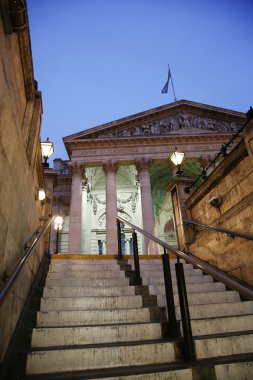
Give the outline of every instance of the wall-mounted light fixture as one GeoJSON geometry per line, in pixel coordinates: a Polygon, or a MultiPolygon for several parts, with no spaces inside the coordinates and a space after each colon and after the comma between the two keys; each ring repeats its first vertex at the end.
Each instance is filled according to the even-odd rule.
{"type": "Polygon", "coordinates": [[[177,175],[181,175],[183,172],[180,167],[184,158],[184,152],[177,151],[177,148],[175,148],[175,151],[171,154],[170,159],[176,167],[178,167],[177,171],[176,172],[177,175]]]}
{"type": "Polygon", "coordinates": [[[53,154],[54,150],[54,146],[52,142],[48,140],[50,139],[48,137],[47,140],[42,142],[41,143],[41,148],[42,156],[44,160],[43,165],[43,167],[49,167],[49,163],[47,163],[48,158],[53,154]]]}
{"type": "Polygon", "coordinates": [[[222,201],[222,199],[218,194],[217,196],[213,196],[209,201],[209,204],[214,207],[217,208],[221,205],[222,201]]]}
{"type": "Polygon", "coordinates": [[[42,188],[36,188],[36,199],[40,201],[42,201],[46,198],[46,194],[44,189],[42,188]]]}

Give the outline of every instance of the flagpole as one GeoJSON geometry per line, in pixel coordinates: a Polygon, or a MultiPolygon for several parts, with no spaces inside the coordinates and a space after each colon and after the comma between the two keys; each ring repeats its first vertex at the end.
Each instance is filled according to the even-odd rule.
{"type": "Polygon", "coordinates": [[[169,64],[168,64],[170,75],[171,73],[171,81],[174,98],[175,103],[177,101],[176,97],[173,83],[172,76],[169,64]]]}

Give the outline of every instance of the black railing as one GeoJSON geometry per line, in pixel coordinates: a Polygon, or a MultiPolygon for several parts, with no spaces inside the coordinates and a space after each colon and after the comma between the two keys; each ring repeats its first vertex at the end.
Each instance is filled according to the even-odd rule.
{"type": "MultiPolygon", "coordinates": [[[[129,225],[133,230],[134,232],[137,231],[151,240],[164,248],[163,260],[163,264],[167,310],[170,337],[177,337],[178,335],[177,321],[176,321],[174,300],[169,259],[168,255],[166,251],[173,253],[177,258],[177,263],[175,264],[178,290],[179,301],[182,323],[185,352],[185,358],[190,361],[195,360],[195,356],[193,340],[191,326],[189,309],[184,274],[183,265],[178,261],[181,259],[201,270],[205,273],[210,275],[215,279],[223,283],[231,289],[236,290],[239,294],[248,299],[253,300],[253,290],[245,286],[235,279],[222,272],[192,255],[183,252],[171,246],[154,236],[120,217],[117,217],[117,224],[123,223],[129,225]]],[[[139,265],[135,268],[135,277],[138,277],[139,265]]],[[[138,250],[136,253],[138,262],[139,264],[138,250]]],[[[118,229],[119,235],[121,232],[120,225],[118,229]]],[[[119,242],[122,236],[118,236],[119,242]]],[[[119,259],[122,259],[122,255],[119,255],[119,259]]]]}
{"type": "Polygon", "coordinates": [[[234,238],[236,237],[243,238],[249,240],[253,240],[253,235],[237,232],[232,230],[226,229],[220,227],[216,227],[211,225],[208,225],[191,220],[189,220],[183,219],[183,221],[186,225],[199,227],[202,228],[215,231],[221,233],[225,234],[230,237],[234,238]]]}
{"type": "Polygon", "coordinates": [[[191,185],[187,186],[186,191],[190,193],[190,189],[195,187],[197,186],[200,179],[204,179],[206,178],[208,169],[214,165],[221,156],[222,158],[226,157],[228,153],[227,152],[228,148],[232,146],[232,144],[237,137],[239,137],[241,134],[245,126],[247,125],[248,121],[244,124],[243,124],[231,138],[227,143],[223,143],[221,146],[220,150],[216,155],[212,161],[204,168],[203,168],[201,172],[194,181],[191,185]]]}
{"type": "MultiPolygon", "coordinates": [[[[180,330],[179,325],[176,319],[176,315],[173,289],[171,271],[169,258],[165,250],[172,247],[156,238],[152,235],[119,217],[117,218],[118,232],[120,235],[121,231],[119,224],[122,223],[127,224],[133,229],[134,255],[135,285],[140,285],[142,280],[140,276],[139,259],[136,230],[151,240],[159,244],[164,247],[164,253],[162,256],[165,287],[167,318],[168,318],[167,325],[167,330],[169,338],[178,338],[180,335],[180,330]]],[[[178,288],[179,296],[179,301],[182,321],[184,341],[185,359],[189,361],[195,361],[195,356],[191,325],[189,315],[189,310],[184,275],[183,266],[179,261],[175,264],[178,288]]],[[[122,260],[121,250],[119,246],[119,254],[118,258],[122,260]]],[[[118,235],[118,242],[121,242],[121,236],[118,235]]]]}
{"type": "Polygon", "coordinates": [[[36,229],[36,235],[34,232],[35,237],[33,238],[32,242],[29,243],[29,246],[25,246],[25,253],[13,271],[11,275],[12,276],[7,276],[8,280],[7,281],[2,288],[0,292],[0,305],[1,305],[4,299],[12,287],[16,280],[20,272],[29,258],[33,252],[35,248],[46,232],[51,224],[54,218],[55,217],[51,217],[43,228],[39,229],[36,229]]]}

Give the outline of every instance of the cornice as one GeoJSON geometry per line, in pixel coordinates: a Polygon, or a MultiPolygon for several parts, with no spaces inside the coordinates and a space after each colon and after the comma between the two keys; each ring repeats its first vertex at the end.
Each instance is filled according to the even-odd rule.
{"type": "Polygon", "coordinates": [[[25,3],[26,12],[25,10],[25,16],[27,20],[27,27],[22,31],[18,34],[20,50],[24,80],[26,95],[27,100],[31,100],[33,97],[35,90],[34,75],[32,55],[30,35],[28,15],[27,11],[27,7],[25,3]]]}
{"type": "Polygon", "coordinates": [[[102,139],[96,140],[92,139],[82,140],[77,140],[69,141],[66,145],[70,151],[76,151],[86,149],[94,149],[94,151],[100,148],[104,148],[131,147],[141,146],[145,147],[158,146],[164,145],[165,146],[175,146],[183,144],[190,144],[195,145],[202,143],[206,145],[207,144],[223,143],[231,138],[231,134],[227,133],[227,134],[184,135],[158,136],[139,137],[131,138],[127,137],[123,137],[111,139],[102,139]]]}

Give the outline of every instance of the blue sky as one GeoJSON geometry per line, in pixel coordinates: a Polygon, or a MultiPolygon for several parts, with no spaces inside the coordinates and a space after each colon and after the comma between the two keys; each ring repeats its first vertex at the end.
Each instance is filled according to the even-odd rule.
{"type": "Polygon", "coordinates": [[[173,102],[171,85],[167,94],[160,94],[167,79],[167,64],[170,63],[177,100],[184,99],[245,112],[253,105],[253,25],[252,20],[253,2],[248,0],[119,0],[27,0],[35,76],[43,96],[43,118],[41,135],[42,141],[48,137],[54,142],[55,152],[51,159],[59,157],[67,160],[67,154],[62,141],[62,137],[123,117],[173,102]]]}

